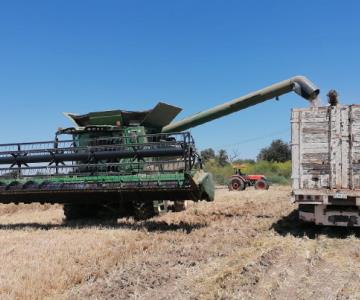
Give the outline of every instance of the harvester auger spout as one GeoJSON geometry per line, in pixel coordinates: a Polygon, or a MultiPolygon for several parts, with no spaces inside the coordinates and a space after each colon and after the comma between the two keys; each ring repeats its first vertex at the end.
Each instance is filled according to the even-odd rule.
{"type": "Polygon", "coordinates": [[[185,130],[246,108],[292,91],[311,101],[318,95],[319,89],[305,77],[297,76],[176,122],[170,123],[182,110],[178,107],[159,102],[153,109],[145,111],[130,111],[120,110],[93,112],[81,115],[66,113],[67,117],[74,123],[74,127],[60,129],[56,132],[55,139],[45,142],[4,144],[0,145],[0,203],[64,203],[64,212],[67,219],[90,218],[101,216],[133,216],[138,219],[147,218],[169,208],[176,210],[184,210],[186,200],[200,200],[213,201],[215,189],[211,174],[204,171],[191,134],[185,130]],[[59,138],[66,134],[67,138],[59,138]]]}
{"type": "Polygon", "coordinates": [[[320,91],[310,80],[303,76],[296,76],[272,85],[257,91],[248,94],[202,112],[196,114],[179,121],[175,122],[163,127],[162,132],[166,133],[171,132],[177,132],[189,129],[222,117],[227,115],[244,109],[293,91],[307,100],[312,101],[317,97],[320,91]]]}

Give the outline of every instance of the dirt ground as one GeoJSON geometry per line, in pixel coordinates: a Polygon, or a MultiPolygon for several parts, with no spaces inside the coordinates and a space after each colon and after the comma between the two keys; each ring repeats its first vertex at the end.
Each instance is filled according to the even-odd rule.
{"type": "Polygon", "coordinates": [[[358,231],[340,228],[320,228],[300,223],[296,217],[296,207],[288,202],[290,187],[271,187],[269,191],[257,191],[250,189],[243,192],[230,192],[224,189],[217,190],[216,202],[191,204],[187,212],[171,213],[145,221],[136,223],[132,220],[121,219],[115,224],[63,224],[62,206],[46,206],[34,205],[26,206],[4,205],[0,207],[0,299],[207,299],[360,299],[360,235],[358,231]]]}

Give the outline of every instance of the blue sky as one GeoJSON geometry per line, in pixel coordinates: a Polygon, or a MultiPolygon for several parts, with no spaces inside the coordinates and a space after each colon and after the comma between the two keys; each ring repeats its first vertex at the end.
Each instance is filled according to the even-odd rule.
{"type": "MultiPolygon", "coordinates": [[[[326,101],[326,92],[331,88],[338,89],[342,103],[358,103],[360,98],[360,1],[269,1],[135,1],[54,0],[50,1],[0,1],[0,143],[51,139],[56,128],[72,125],[62,116],[61,112],[85,113],[91,111],[120,108],[131,110],[151,109],[159,100],[182,107],[181,118],[273,83],[298,74],[306,75],[322,89],[322,100],[326,101]]],[[[292,107],[307,107],[307,103],[295,94],[281,96],[280,102],[270,101],[191,130],[199,148],[225,148],[231,154],[235,151],[241,158],[254,158],[262,147],[266,146],[275,138],[290,140],[290,111],[292,107]]]]}

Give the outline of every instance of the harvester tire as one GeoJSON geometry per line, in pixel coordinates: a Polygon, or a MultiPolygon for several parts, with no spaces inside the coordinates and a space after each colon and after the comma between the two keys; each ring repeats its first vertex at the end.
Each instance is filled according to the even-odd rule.
{"type": "Polygon", "coordinates": [[[231,179],[231,180],[229,184],[229,190],[231,190],[240,191],[245,190],[246,186],[243,180],[242,180],[238,178],[235,178],[231,179]]]}
{"type": "Polygon", "coordinates": [[[145,220],[154,217],[156,214],[153,201],[133,201],[133,213],[134,219],[138,221],[143,220],[145,220]]]}
{"type": "Polygon", "coordinates": [[[174,201],[174,210],[175,212],[179,212],[183,211],[187,209],[187,201],[174,201]]]}
{"type": "Polygon", "coordinates": [[[64,204],[63,208],[65,217],[67,221],[77,220],[82,219],[90,219],[97,218],[99,210],[99,206],[98,205],[94,205],[74,204],[64,204]]]}
{"type": "Polygon", "coordinates": [[[162,201],[153,201],[153,206],[155,214],[156,215],[161,215],[167,212],[168,212],[169,206],[169,201],[165,200],[160,200],[162,201]]]}
{"type": "Polygon", "coordinates": [[[256,188],[254,189],[261,190],[267,190],[269,189],[269,185],[268,182],[264,181],[266,180],[260,179],[256,181],[254,187],[256,188]]]}

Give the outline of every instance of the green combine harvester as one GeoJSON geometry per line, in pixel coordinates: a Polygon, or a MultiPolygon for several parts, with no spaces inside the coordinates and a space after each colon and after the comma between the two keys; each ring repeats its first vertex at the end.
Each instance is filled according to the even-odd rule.
{"type": "Polygon", "coordinates": [[[66,113],[67,117],[74,123],[74,127],[61,129],[56,132],[54,140],[43,142],[0,144],[0,203],[57,203],[64,204],[64,215],[69,220],[83,218],[115,218],[133,215],[135,219],[145,219],[170,209],[177,211],[185,208],[185,200],[214,201],[214,185],[211,175],[203,170],[201,159],[196,150],[193,138],[187,130],[194,127],[292,91],[309,100],[315,99],[319,92],[315,85],[303,76],[297,76],[176,122],[171,123],[180,112],[180,108],[159,102],[152,110],[137,112],[120,110],[96,112],[80,115],[66,113]]]}

